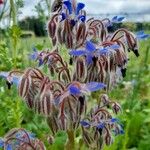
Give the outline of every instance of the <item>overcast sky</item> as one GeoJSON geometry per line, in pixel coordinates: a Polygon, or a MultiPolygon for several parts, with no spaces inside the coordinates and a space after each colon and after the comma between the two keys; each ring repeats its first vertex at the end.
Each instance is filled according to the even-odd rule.
{"type": "MultiPolygon", "coordinates": [[[[118,14],[122,12],[125,13],[143,13],[150,14],[150,0],[80,0],[78,1],[82,2],[86,4],[85,10],[86,9],[88,13],[93,14],[100,14],[98,13],[105,14],[118,14]]],[[[22,10],[23,15],[21,16],[30,16],[36,13],[33,11],[34,7],[38,2],[40,0],[25,0],[25,6],[22,10]]]]}
{"type": "MultiPolygon", "coordinates": [[[[121,13],[125,13],[134,14],[138,13],[136,21],[137,20],[138,22],[138,18],[141,19],[141,18],[144,20],[149,20],[150,22],[150,0],[78,0],[78,2],[82,2],[86,4],[86,6],[85,8],[88,14],[109,14],[118,15],[121,13]]],[[[21,9],[22,13],[22,15],[20,15],[20,18],[23,18],[27,16],[31,16],[36,15],[36,12],[34,10],[34,6],[40,1],[38,0],[25,0],[25,4],[24,8],[21,9]]],[[[130,16],[130,19],[135,19],[135,16],[130,16]]]]}

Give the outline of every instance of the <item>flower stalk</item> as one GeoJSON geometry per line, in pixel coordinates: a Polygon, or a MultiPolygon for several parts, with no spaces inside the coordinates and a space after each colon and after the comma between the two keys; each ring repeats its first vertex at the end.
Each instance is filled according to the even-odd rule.
{"type": "Polygon", "coordinates": [[[66,132],[68,137],[65,145],[65,149],[68,150],[74,150],[75,148],[75,137],[74,130],[69,130],[69,128],[66,132]]]}

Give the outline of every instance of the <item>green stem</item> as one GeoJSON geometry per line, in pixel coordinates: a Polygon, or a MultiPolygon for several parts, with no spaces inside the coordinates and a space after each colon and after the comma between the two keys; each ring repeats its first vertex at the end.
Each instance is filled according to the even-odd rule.
{"type": "Polygon", "coordinates": [[[66,150],[74,150],[75,148],[75,139],[74,130],[67,130],[68,139],[67,139],[65,147],[66,150]]]}
{"type": "Polygon", "coordinates": [[[125,136],[123,142],[124,140],[122,150],[126,150],[127,149],[128,139],[129,141],[128,133],[130,125],[130,120],[128,120],[125,132],[125,136]]]}
{"type": "MultiPolygon", "coordinates": [[[[12,19],[12,20],[13,25],[12,23],[13,26],[17,25],[17,14],[14,0],[10,0],[10,14],[12,15],[10,15],[12,19]]],[[[17,40],[14,36],[13,39],[13,54],[14,64],[14,68],[16,68],[16,63],[17,49],[17,40]]]]}
{"type": "Polygon", "coordinates": [[[150,50],[148,45],[146,48],[146,51],[144,61],[145,68],[147,69],[148,60],[149,56],[149,52],[150,50]]]}
{"type": "Polygon", "coordinates": [[[10,10],[12,14],[11,13],[13,24],[13,25],[17,25],[17,16],[16,9],[15,5],[14,0],[10,0],[10,10]]]}

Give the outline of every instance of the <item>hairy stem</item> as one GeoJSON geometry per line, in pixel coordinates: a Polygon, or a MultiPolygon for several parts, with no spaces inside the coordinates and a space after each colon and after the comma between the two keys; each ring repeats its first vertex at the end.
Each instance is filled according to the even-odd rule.
{"type": "Polygon", "coordinates": [[[74,150],[75,148],[75,139],[74,130],[67,130],[68,139],[67,139],[65,147],[66,150],[74,150]]]}

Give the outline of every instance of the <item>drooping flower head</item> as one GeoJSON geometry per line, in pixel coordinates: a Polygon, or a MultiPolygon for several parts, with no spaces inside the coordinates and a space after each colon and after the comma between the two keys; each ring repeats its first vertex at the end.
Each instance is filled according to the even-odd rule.
{"type": "Polygon", "coordinates": [[[45,150],[45,146],[44,146],[43,142],[42,142],[34,136],[36,135],[34,134],[29,132],[21,128],[22,129],[16,129],[16,128],[11,130],[4,136],[5,137],[0,139],[0,148],[7,149],[5,150],[21,149],[27,150],[31,149],[36,150],[36,149],[45,150]]]}
{"type": "Polygon", "coordinates": [[[120,112],[121,108],[118,104],[110,100],[107,95],[103,94],[101,97],[101,99],[100,103],[97,107],[93,108],[92,109],[90,114],[88,118],[86,119],[81,120],[80,123],[82,127],[83,138],[88,147],[93,147],[96,149],[97,149],[101,148],[103,144],[101,143],[106,143],[104,144],[109,145],[113,143],[113,136],[115,135],[124,134],[123,126],[122,125],[119,119],[113,117],[112,114],[105,108],[108,106],[112,107],[112,109],[114,109],[113,106],[114,104],[118,105],[120,112]],[[100,141],[103,140],[103,142],[100,141]]]}

